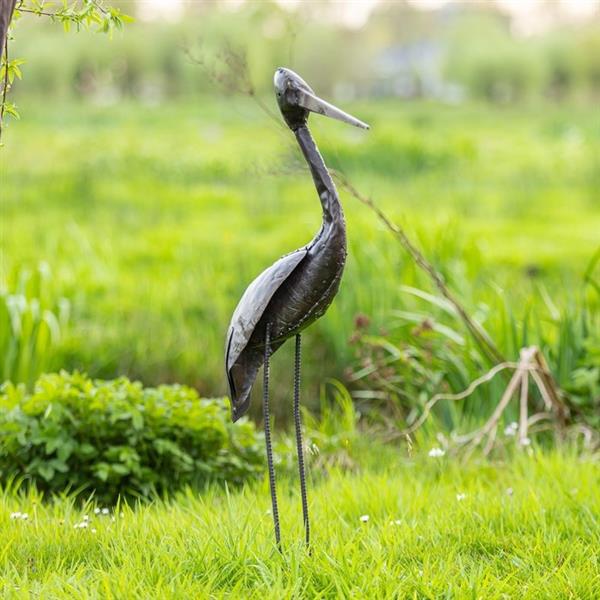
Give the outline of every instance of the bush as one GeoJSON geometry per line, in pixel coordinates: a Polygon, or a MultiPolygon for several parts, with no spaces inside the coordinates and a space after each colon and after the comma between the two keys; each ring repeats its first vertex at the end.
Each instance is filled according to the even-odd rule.
{"type": "Polygon", "coordinates": [[[187,484],[197,486],[214,480],[237,484],[262,472],[262,444],[253,424],[244,420],[235,424],[230,423],[228,404],[222,399],[200,399],[192,389],[177,385],[143,388],[140,383],[121,378],[111,381],[93,381],[83,374],[63,372],[41,376],[30,395],[24,386],[5,383],[0,389],[0,482],[22,476],[44,491],[59,492],[67,490],[89,494],[92,490],[102,500],[113,501],[119,496],[149,497],[187,484]]]}

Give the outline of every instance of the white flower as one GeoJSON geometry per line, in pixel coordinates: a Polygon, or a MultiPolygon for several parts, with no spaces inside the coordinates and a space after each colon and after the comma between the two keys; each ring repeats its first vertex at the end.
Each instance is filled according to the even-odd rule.
{"type": "Polygon", "coordinates": [[[29,517],[28,513],[23,513],[20,515],[20,519],[25,520],[27,520],[29,517]]]}
{"type": "Polygon", "coordinates": [[[514,488],[510,487],[506,489],[506,494],[510,496],[514,495],[513,494],[513,489],[514,488]]]}
{"type": "Polygon", "coordinates": [[[370,517],[368,517],[370,516],[365,514],[360,517],[360,521],[364,523],[368,522],[370,517]]]}
{"type": "Polygon", "coordinates": [[[104,515],[108,515],[109,513],[109,509],[107,508],[102,508],[101,513],[104,515]]]}
{"type": "Polygon", "coordinates": [[[523,446],[528,446],[532,443],[531,442],[530,438],[526,437],[520,440],[520,444],[523,446]]]}
{"type": "Polygon", "coordinates": [[[456,495],[456,500],[460,502],[461,501],[463,501],[466,497],[467,495],[464,493],[459,493],[457,494],[456,495]]]}
{"type": "Polygon", "coordinates": [[[21,513],[17,511],[18,512],[12,512],[10,515],[10,519],[20,519],[21,517],[21,513]]]}
{"type": "Polygon", "coordinates": [[[92,528],[91,531],[92,534],[96,534],[97,533],[97,529],[96,528],[92,528]]]}
{"type": "Polygon", "coordinates": [[[441,457],[445,455],[445,451],[442,449],[438,447],[434,448],[433,448],[429,451],[428,456],[434,458],[441,457]]]}
{"type": "Polygon", "coordinates": [[[94,514],[98,515],[99,513],[100,515],[101,509],[97,507],[97,508],[94,509],[94,514]]]}
{"type": "Polygon", "coordinates": [[[398,526],[402,524],[402,521],[399,519],[395,520],[390,521],[390,525],[394,525],[398,526]]]}
{"type": "Polygon", "coordinates": [[[89,521],[90,517],[87,515],[83,515],[82,519],[84,520],[82,521],[89,521]]]}
{"type": "Polygon", "coordinates": [[[505,436],[515,436],[516,432],[517,432],[518,426],[516,422],[512,422],[505,428],[504,433],[505,436]]]}

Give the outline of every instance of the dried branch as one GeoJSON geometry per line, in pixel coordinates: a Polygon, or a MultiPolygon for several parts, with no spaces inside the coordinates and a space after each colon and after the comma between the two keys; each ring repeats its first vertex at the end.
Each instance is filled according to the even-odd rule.
{"type": "Polygon", "coordinates": [[[480,385],[491,380],[500,372],[507,369],[514,369],[518,367],[518,363],[510,362],[504,362],[495,366],[485,374],[471,382],[469,386],[463,391],[457,394],[440,393],[433,396],[425,405],[422,413],[418,419],[408,428],[395,434],[394,437],[400,437],[411,434],[422,426],[437,403],[442,400],[458,401],[469,397],[480,385]]]}
{"type": "Polygon", "coordinates": [[[492,364],[507,362],[496,346],[488,334],[478,322],[473,319],[444,282],[443,277],[415,246],[401,227],[391,221],[387,216],[375,203],[371,197],[361,194],[352,184],[345,174],[331,170],[332,174],[341,187],[362,203],[370,208],[384,225],[396,238],[418,266],[427,274],[435,286],[442,295],[452,306],[471,334],[476,343],[492,364]]]}

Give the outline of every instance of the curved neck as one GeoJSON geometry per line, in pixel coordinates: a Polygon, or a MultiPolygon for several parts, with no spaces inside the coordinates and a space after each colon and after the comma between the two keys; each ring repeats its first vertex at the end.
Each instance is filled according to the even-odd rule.
{"type": "Polygon", "coordinates": [[[332,179],[307,126],[303,125],[294,130],[297,141],[310,168],[311,172],[321,203],[323,211],[323,221],[328,222],[339,221],[343,222],[343,214],[337,191],[332,179]]]}

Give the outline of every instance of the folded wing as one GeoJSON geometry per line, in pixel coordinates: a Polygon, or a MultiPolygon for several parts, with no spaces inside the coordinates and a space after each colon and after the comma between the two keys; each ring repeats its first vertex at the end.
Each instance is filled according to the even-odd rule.
{"type": "Polygon", "coordinates": [[[257,277],[246,290],[233,314],[227,336],[225,361],[232,405],[232,413],[234,421],[243,415],[248,408],[250,392],[257,373],[263,361],[263,349],[248,349],[248,344],[258,323],[274,294],[307,255],[308,249],[304,247],[281,258],[257,277]]]}

